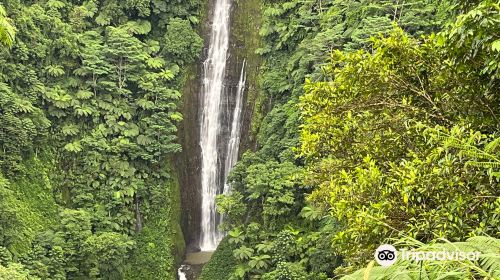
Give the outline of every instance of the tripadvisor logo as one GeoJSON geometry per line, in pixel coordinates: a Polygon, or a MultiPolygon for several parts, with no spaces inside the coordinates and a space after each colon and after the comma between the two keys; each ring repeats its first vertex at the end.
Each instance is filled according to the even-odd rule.
{"type": "Polygon", "coordinates": [[[389,244],[385,244],[378,247],[375,252],[375,259],[378,264],[385,267],[393,265],[397,260],[399,255],[401,260],[414,261],[463,261],[467,260],[473,262],[479,260],[481,253],[475,251],[467,252],[455,250],[456,251],[421,251],[402,249],[398,252],[394,246],[389,244]]]}
{"type": "Polygon", "coordinates": [[[398,253],[395,247],[391,245],[387,244],[385,244],[378,247],[375,253],[375,259],[379,265],[384,266],[390,266],[396,262],[397,260],[397,253],[398,253]]]}

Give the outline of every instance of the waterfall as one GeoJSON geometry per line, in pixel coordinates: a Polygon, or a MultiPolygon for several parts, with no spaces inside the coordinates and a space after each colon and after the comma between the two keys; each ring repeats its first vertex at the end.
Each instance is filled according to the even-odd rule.
{"type": "Polygon", "coordinates": [[[181,280],[187,280],[187,278],[184,269],[185,271],[186,267],[187,266],[183,265],[178,269],[178,279],[181,280]]]}
{"type": "MultiPolygon", "coordinates": [[[[243,62],[237,89],[236,98],[236,102],[235,107],[233,112],[231,128],[230,133],[230,138],[227,145],[227,153],[225,163],[225,171],[224,173],[226,177],[229,173],[236,163],[238,156],[240,140],[241,132],[243,100],[243,94],[245,89],[246,79],[246,75],[245,71],[246,61],[244,60],[243,62]]],[[[228,193],[230,191],[229,186],[227,183],[227,178],[224,179],[224,193],[228,193]]]]}
{"type": "Polygon", "coordinates": [[[218,220],[218,216],[215,209],[215,198],[219,189],[220,175],[221,173],[218,166],[218,137],[221,129],[220,116],[221,102],[224,89],[223,83],[225,74],[227,55],[229,44],[229,32],[231,0],[216,0],[211,31],[208,54],[204,66],[202,92],[202,112],[200,128],[201,164],[202,213],[201,218],[201,233],[199,246],[202,251],[211,251],[215,250],[222,236],[217,230],[218,220]]]}

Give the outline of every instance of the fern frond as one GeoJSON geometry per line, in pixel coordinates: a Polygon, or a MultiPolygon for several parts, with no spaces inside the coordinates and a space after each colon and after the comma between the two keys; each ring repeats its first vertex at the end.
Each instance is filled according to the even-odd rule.
{"type": "MultiPolygon", "coordinates": [[[[446,242],[435,242],[418,247],[418,251],[449,251],[472,252],[480,252],[481,254],[478,261],[473,262],[469,260],[443,261],[426,261],[422,263],[414,261],[400,259],[393,265],[388,267],[370,266],[364,269],[359,270],[349,275],[344,276],[341,280],[346,280],[361,279],[365,280],[394,279],[462,279],[471,279],[475,278],[488,279],[500,279],[500,240],[492,237],[479,236],[470,238],[465,242],[451,242],[444,240],[446,242]]],[[[405,242],[409,241],[406,247],[411,247],[417,243],[413,240],[406,239],[398,241],[399,247],[404,246],[405,242]]]]}
{"type": "Polygon", "coordinates": [[[468,161],[466,164],[466,166],[471,166],[483,168],[487,169],[491,168],[500,169],[500,162],[484,162],[472,161],[468,161]]]}
{"type": "Polygon", "coordinates": [[[498,137],[491,142],[486,145],[484,151],[487,153],[494,153],[495,150],[499,147],[500,147],[500,137],[498,137]]]}

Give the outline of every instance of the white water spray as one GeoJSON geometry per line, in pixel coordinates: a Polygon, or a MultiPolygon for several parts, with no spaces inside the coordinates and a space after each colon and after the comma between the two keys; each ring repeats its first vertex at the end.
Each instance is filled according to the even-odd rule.
{"type": "Polygon", "coordinates": [[[244,59],[242,66],[236,94],[236,102],[235,107],[233,112],[231,128],[230,133],[230,138],[227,145],[227,153],[225,163],[225,173],[224,173],[226,177],[224,181],[224,193],[229,193],[230,187],[227,183],[227,177],[229,173],[232,169],[236,163],[238,156],[241,133],[242,116],[243,102],[244,93],[246,82],[246,75],[245,70],[246,62],[244,59]]]}
{"type": "Polygon", "coordinates": [[[185,264],[184,266],[183,264],[178,270],[178,279],[181,280],[187,280],[187,279],[186,275],[184,271],[186,268],[185,264]]]}
{"type": "Polygon", "coordinates": [[[215,200],[220,180],[220,171],[218,165],[218,136],[221,129],[220,116],[221,101],[224,90],[224,80],[229,42],[229,32],[231,0],[216,0],[207,59],[204,63],[204,71],[202,93],[202,112],[200,130],[200,141],[202,161],[201,170],[202,206],[201,229],[201,233],[199,246],[202,251],[214,251],[223,236],[217,230],[218,221],[215,206],[215,200]]]}

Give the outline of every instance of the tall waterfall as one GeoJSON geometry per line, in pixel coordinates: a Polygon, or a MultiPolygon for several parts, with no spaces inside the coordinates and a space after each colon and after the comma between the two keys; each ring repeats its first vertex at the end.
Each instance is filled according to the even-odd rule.
{"type": "Polygon", "coordinates": [[[204,71],[202,91],[202,112],[200,128],[200,141],[202,162],[201,169],[202,205],[200,247],[201,251],[211,251],[215,250],[222,236],[217,230],[218,222],[218,216],[215,209],[215,198],[219,189],[220,175],[221,175],[218,158],[218,137],[222,128],[220,117],[222,96],[224,92],[224,83],[226,65],[229,42],[229,33],[231,0],[215,0],[215,5],[211,30],[211,34],[207,59],[204,63],[204,71]]]}

